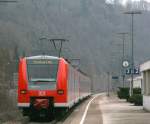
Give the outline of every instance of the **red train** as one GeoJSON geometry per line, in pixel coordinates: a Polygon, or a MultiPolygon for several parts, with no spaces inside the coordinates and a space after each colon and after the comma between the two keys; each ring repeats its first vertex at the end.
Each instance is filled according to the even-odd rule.
{"type": "Polygon", "coordinates": [[[40,56],[35,56],[27,57],[20,59],[19,66],[18,92],[18,107],[22,109],[24,115],[32,116],[34,115],[47,116],[54,115],[54,113],[65,111],[72,107],[73,106],[81,100],[91,94],[90,88],[91,86],[90,78],[79,70],[75,68],[70,64],[63,58],[61,58],[50,56],[42,55],[40,56]]]}

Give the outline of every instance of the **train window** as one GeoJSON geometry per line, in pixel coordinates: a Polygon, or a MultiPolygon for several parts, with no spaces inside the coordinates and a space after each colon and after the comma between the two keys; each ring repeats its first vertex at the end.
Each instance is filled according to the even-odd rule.
{"type": "Polygon", "coordinates": [[[29,60],[27,63],[28,80],[29,82],[29,89],[42,89],[40,90],[46,89],[50,89],[55,87],[56,85],[57,74],[58,66],[58,62],[54,61],[41,60],[31,61],[29,60]]]}

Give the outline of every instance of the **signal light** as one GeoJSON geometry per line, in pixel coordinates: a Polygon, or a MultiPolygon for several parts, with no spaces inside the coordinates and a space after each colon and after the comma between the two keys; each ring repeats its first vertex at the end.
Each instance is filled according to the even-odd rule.
{"type": "Polygon", "coordinates": [[[21,90],[20,93],[22,94],[26,94],[27,92],[27,90],[21,90]]]}
{"type": "Polygon", "coordinates": [[[57,93],[60,95],[64,94],[64,90],[57,90],[57,93]]]}

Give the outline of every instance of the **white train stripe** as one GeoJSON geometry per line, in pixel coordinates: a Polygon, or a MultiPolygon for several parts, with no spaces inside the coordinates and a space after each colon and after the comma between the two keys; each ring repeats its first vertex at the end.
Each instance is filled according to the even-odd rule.
{"type": "Polygon", "coordinates": [[[18,107],[29,107],[30,105],[30,103],[18,103],[18,107]]]}
{"type": "Polygon", "coordinates": [[[54,106],[57,107],[68,107],[68,103],[54,103],[54,106]]]}
{"type": "Polygon", "coordinates": [[[75,104],[79,102],[79,100],[81,100],[88,96],[89,95],[91,95],[89,94],[87,95],[85,95],[76,99],[69,102],[63,103],[54,103],[54,106],[57,107],[69,107],[70,108],[75,104]]]}
{"type": "Polygon", "coordinates": [[[94,99],[100,95],[103,95],[101,94],[96,94],[98,95],[94,96],[95,97],[91,99],[87,105],[83,115],[81,120],[80,123],[80,124],[84,124],[84,121],[87,114],[88,109],[91,103],[94,99]]]}

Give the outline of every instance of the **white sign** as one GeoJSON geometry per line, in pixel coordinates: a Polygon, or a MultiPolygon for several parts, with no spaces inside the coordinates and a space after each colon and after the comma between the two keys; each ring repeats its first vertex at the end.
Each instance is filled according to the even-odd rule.
{"type": "Polygon", "coordinates": [[[128,67],[129,66],[129,62],[127,61],[123,61],[123,65],[122,63],[123,67],[128,67]]]}

